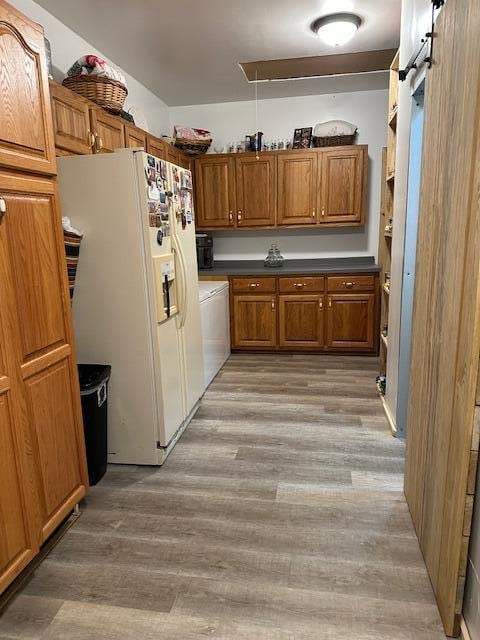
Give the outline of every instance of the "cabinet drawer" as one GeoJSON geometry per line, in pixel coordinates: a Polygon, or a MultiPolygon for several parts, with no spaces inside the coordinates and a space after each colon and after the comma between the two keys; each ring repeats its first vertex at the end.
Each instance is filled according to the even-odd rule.
{"type": "Polygon", "coordinates": [[[333,276],[328,276],[327,281],[328,291],[336,292],[337,291],[373,291],[375,286],[375,275],[361,275],[349,274],[351,275],[333,276]]]}
{"type": "Polygon", "coordinates": [[[233,292],[238,293],[275,293],[276,289],[275,277],[265,277],[253,278],[255,277],[239,278],[236,277],[232,279],[232,284],[233,292]]]}
{"type": "Polygon", "coordinates": [[[324,277],[300,276],[294,277],[279,277],[279,287],[280,293],[288,293],[319,292],[324,292],[324,277]]]}

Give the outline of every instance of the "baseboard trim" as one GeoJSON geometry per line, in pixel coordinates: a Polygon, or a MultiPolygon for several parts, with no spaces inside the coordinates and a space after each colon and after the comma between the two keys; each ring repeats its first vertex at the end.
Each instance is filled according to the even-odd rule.
{"type": "Polygon", "coordinates": [[[465,621],[463,617],[462,615],[460,624],[461,632],[461,640],[471,640],[471,636],[470,635],[465,621]]]}
{"type": "Polygon", "coordinates": [[[387,404],[385,398],[382,394],[379,394],[382,402],[383,408],[385,413],[393,436],[397,436],[397,430],[396,426],[395,421],[387,404]]]}

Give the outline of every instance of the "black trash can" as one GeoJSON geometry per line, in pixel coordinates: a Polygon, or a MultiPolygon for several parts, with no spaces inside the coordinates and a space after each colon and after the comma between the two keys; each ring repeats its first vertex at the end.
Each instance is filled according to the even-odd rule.
{"type": "Polygon", "coordinates": [[[102,478],[107,470],[107,388],[112,366],[93,364],[79,364],[78,366],[85,439],[89,478],[90,485],[96,485],[102,478]]]}

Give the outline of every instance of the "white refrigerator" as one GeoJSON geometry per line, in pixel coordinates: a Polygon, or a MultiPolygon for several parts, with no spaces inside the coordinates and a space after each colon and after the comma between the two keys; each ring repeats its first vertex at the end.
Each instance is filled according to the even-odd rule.
{"type": "Polygon", "coordinates": [[[161,465],[189,423],[204,391],[203,361],[191,172],[153,157],[141,150],[122,149],[110,154],[57,158],[62,211],[83,234],[73,302],[74,325],[79,363],[103,363],[112,365],[108,412],[108,458],[111,463],[161,465]]]}

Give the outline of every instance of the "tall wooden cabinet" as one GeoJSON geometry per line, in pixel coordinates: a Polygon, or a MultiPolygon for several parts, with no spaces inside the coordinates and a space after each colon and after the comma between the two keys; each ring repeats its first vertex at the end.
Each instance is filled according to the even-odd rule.
{"type": "Polygon", "coordinates": [[[48,86],[44,73],[43,31],[4,2],[0,0],[0,48],[2,59],[9,60],[9,65],[0,65],[0,173],[0,440],[1,448],[0,485],[0,590],[4,590],[38,551],[40,546],[86,493],[87,480],[81,411],[61,222],[55,173],[55,151],[48,86]],[[28,117],[21,103],[28,100],[28,117]]]}

